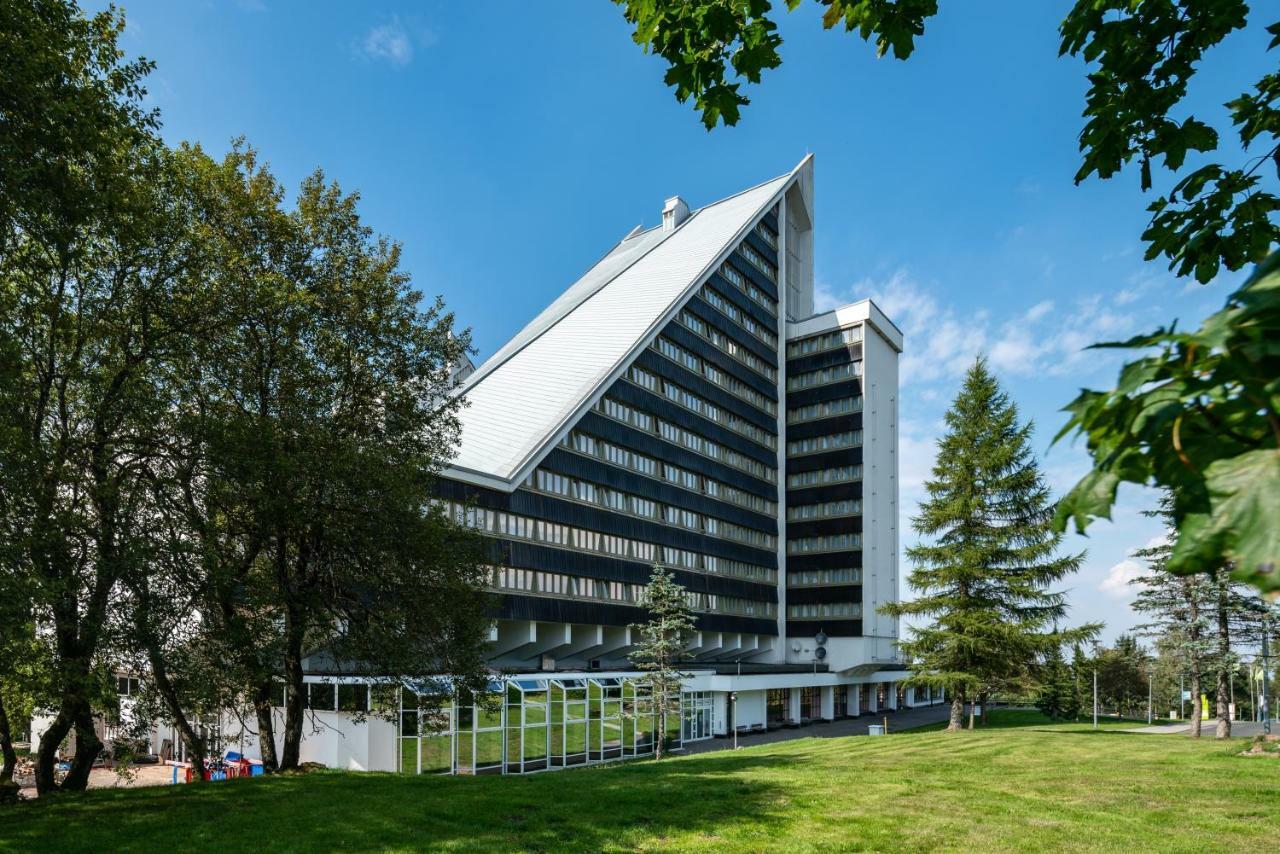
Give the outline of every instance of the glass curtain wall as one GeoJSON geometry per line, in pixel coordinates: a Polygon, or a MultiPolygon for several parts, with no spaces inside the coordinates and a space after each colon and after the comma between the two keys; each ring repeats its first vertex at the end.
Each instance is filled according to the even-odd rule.
{"type": "MultiPolygon", "coordinates": [[[[405,687],[399,694],[398,768],[402,773],[515,774],[652,754],[657,730],[656,709],[649,683],[619,677],[526,678],[493,679],[482,698],[463,693],[445,698],[417,694],[405,687]]],[[[673,742],[680,743],[680,712],[669,715],[669,731],[673,742]]]]}

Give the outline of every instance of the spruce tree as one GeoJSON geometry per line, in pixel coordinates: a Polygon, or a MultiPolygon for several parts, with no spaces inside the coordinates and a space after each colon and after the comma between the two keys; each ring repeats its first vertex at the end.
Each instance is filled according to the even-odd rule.
{"type": "Polygon", "coordinates": [[[1018,411],[981,358],[968,371],[962,389],[945,417],[949,432],[940,440],[931,479],[925,484],[928,495],[912,525],[924,541],[906,551],[913,566],[908,581],[918,598],[884,606],[885,614],[930,618],[930,623],[914,630],[900,648],[914,663],[910,683],[944,689],[953,697],[949,731],[960,730],[964,704],[981,691],[1029,670],[1055,644],[1080,640],[1097,632],[1096,624],[1055,633],[1053,626],[1067,615],[1063,594],[1048,588],[1080,567],[1084,554],[1057,555],[1061,535],[1051,529],[1054,507],[1030,446],[1032,425],[1019,423],[1018,411]]]}
{"type": "Polygon", "coordinates": [[[694,620],[688,601],[688,592],[676,581],[673,571],[655,563],[643,599],[650,618],[646,623],[631,626],[632,630],[639,633],[640,639],[629,656],[636,668],[648,673],[656,711],[658,729],[655,739],[656,758],[661,759],[664,752],[668,713],[673,710],[678,714],[682,682],[688,675],[679,671],[678,664],[684,652],[688,634],[693,630],[694,620]]]}
{"type": "MultiPolygon", "coordinates": [[[[1062,719],[1075,721],[1079,719],[1083,706],[1081,690],[1081,680],[1073,657],[1073,662],[1069,665],[1064,664],[1062,675],[1062,719]]],[[[1082,656],[1079,646],[1077,644],[1073,656],[1082,656]]]]}
{"type": "Polygon", "coordinates": [[[1046,716],[1055,721],[1067,718],[1071,712],[1072,700],[1075,690],[1073,674],[1065,662],[1060,645],[1055,642],[1048,651],[1041,673],[1041,682],[1036,701],[1037,708],[1046,716]]]}
{"type": "Polygon", "coordinates": [[[1081,644],[1076,643],[1074,647],[1071,669],[1074,692],[1074,719],[1078,720],[1083,712],[1087,709],[1092,715],[1093,703],[1092,681],[1093,675],[1093,665],[1085,654],[1081,644]]]}
{"type": "Polygon", "coordinates": [[[1172,552],[1173,514],[1173,496],[1167,492],[1161,498],[1158,508],[1145,514],[1165,521],[1169,534],[1164,540],[1134,552],[1134,556],[1143,559],[1147,564],[1149,571],[1131,582],[1139,589],[1131,606],[1134,611],[1151,616],[1151,621],[1138,626],[1137,630],[1145,635],[1162,637],[1182,655],[1194,709],[1190,721],[1192,737],[1201,736],[1201,719],[1199,705],[1206,661],[1212,651],[1210,615],[1214,593],[1210,578],[1205,574],[1173,575],[1167,571],[1166,564],[1172,552]]]}

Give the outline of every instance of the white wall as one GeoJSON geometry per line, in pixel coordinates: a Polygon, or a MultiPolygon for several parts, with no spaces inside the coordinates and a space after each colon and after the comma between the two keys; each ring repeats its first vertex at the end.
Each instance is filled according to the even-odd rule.
{"type": "Polygon", "coordinates": [[[899,634],[899,619],[879,613],[880,605],[898,600],[899,502],[898,461],[898,353],[869,323],[864,325],[864,392],[863,571],[863,636],[877,639],[875,654],[891,661],[899,634]]]}
{"type": "MultiPolygon", "coordinates": [[[[396,726],[381,717],[368,716],[363,722],[357,722],[347,713],[319,711],[307,711],[304,720],[300,757],[301,762],[316,762],[330,768],[350,770],[394,771],[396,762],[396,726]]],[[[233,718],[224,719],[224,733],[229,749],[240,750],[247,758],[262,759],[257,732],[246,727],[242,733],[239,719],[233,718]]],[[[273,717],[277,757],[283,749],[284,714],[282,709],[275,709],[273,717]]]]}

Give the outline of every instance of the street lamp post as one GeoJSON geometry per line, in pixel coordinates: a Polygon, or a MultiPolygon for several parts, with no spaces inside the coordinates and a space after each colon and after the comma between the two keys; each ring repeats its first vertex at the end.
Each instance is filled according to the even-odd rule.
{"type": "Polygon", "coordinates": [[[1263,662],[1261,696],[1260,704],[1263,718],[1263,727],[1264,733],[1271,734],[1271,720],[1269,698],[1269,692],[1268,671],[1270,666],[1269,662],[1268,641],[1268,622],[1264,622],[1262,635],[1261,650],[1263,662]]]}
{"type": "Polygon", "coordinates": [[[1096,731],[1098,727],[1098,696],[1097,669],[1096,664],[1093,671],[1093,727],[1096,731]]]}
{"type": "Polygon", "coordinates": [[[1152,717],[1155,712],[1155,708],[1152,704],[1152,700],[1155,699],[1156,687],[1156,670],[1155,666],[1147,667],[1147,726],[1152,726],[1152,717]]]}
{"type": "Polygon", "coordinates": [[[736,691],[730,693],[730,699],[732,706],[732,713],[731,717],[733,728],[733,749],[738,750],[738,722],[736,706],[738,696],[736,691]]]}

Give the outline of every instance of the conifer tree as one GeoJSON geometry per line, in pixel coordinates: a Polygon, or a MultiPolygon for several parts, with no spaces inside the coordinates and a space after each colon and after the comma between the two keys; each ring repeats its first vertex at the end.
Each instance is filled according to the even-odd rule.
{"type": "Polygon", "coordinates": [[[1040,711],[1052,720],[1062,720],[1072,716],[1079,710],[1072,707],[1077,705],[1074,699],[1076,692],[1074,676],[1064,659],[1060,645],[1055,643],[1049,648],[1041,673],[1041,684],[1037,697],[1036,704],[1040,711]]]}
{"type": "Polygon", "coordinates": [[[1019,424],[1018,411],[981,358],[968,371],[962,389],[945,417],[949,432],[940,440],[931,479],[925,484],[928,495],[912,525],[924,541],[906,551],[913,566],[908,581],[918,598],[884,606],[885,614],[931,618],[928,624],[914,630],[900,648],[914,662],[910,683],[944,689],[953,697],[949,731],[960,730],[964,706],[982,687],[997,684],[1027,670],[1054,645],[1081,640],[1096,633],[1096,624],[1057,632],[1053,628],[1067,613],[1063,595],[1048,588],[1080,567],[1084,554],[1057,555],[1060,536],[1051,529],[1054,507],[1030,446],[1031,424],[1019,424]]]}
{"type": "Polygon", "coordinates": [[[678,714],[682,682],[688,675],[679,671],[678,664],[683,655],[688,634],[693,630],[694,620],[688,601],[688,592],[676,581],[673,571],[655,563],[643,599],[650,618],[646,623],[630,626],[641,638],[629,657],[637,669],[648,673],[657,715],[657,731],[655,739],[655,757],[661,759],[664,752],[668,713],[673,710],[678,714]]]}
{"type": "Polygon", "coordinates": [[[1078,720],[1083,712],[1087,709],[1092,713],[1093,701],[1092,685],[1091,684],[1093,668],[1081,645],[1077,643],[1074,647],[1071,669],[1074,692],[1074,719],[1078,720]]]}
{"type": "MultiPolygon", "coordinates": [[[[1198,738],[1201,734],[1201,718],[1199,707],[1206,659],[1212,651],[1210,615],[1213,590],[1209,577],[1203,574],[1173,575],[1167,571],[1166,565],[1173,548],[1171,537],[1135,551],[1133,555],[1147,562],[1149,571],[1131,582],[1139,589],[1131,606],[1134,611],[1151,616],[1151,621],[1136,628],[1145,635],[1163,637],[1183,658],[1194,708],[1190,723],[1192,736],[1198,738]]],[[[1171,534],[1173,527],[1173,496],[1165,492],[1157,509],[1145,514],[1163,519],[1171,534]]]]}

